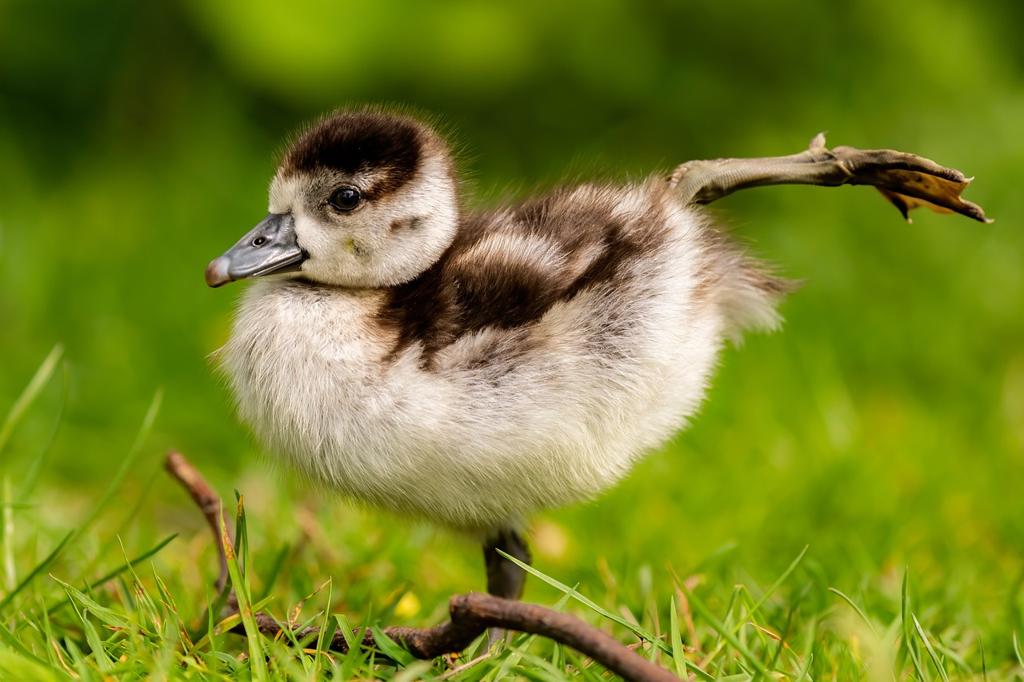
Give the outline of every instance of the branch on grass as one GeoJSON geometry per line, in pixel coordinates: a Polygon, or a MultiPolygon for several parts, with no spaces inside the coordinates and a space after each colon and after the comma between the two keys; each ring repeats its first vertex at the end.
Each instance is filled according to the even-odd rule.
{"type": "MultiPolygon", "coordinates": [[[[218,594],[226,586],[228,579],[228,569],[227,558],[220,539],[220,531],[223,514],[223,505],[221,499],[205,480],[199,472],[184,456],[177,452],[170,452],[165,459],[165,468],[182,486],[190,495],[202,513],[215,539],[218,550],[219,568],[216,584],[218,594]]],[[[224,524],[228,534],[232,533],[230,527],[224,524]]]]}
{"type": "MultiPolygon", "coordinates": [[[[673,674],[649,661],[603,632],[573,616],[540,606],[477,593],[452,596],[449,606],[450,621],[430,628],[390,627],[383,631],[416,658],[429,659],[446,654],[460,652],[491,628],[519,631],[545,637],[577,650],[628,680],[678,681],[673,674]]],[[[213,533],[220,563],[217,585],[220,590],[227,582],[227,560],[219,531],[222,505],[220,499],[193,465],[181,454],[173,452],[167,456],[166,469],[187,490],[202,512],[213,533]]],[[[262,612],[254,615],[259,631],[268,637],[276,637],[283,633],[279,622],[268,614],[262,612]]],[[[341,633],[336,633],[330,643],[331,650],[347,653],[350,644],[341,633]]],[[[294,632],[295,641],[308,641],[317,635],[319,629],[310,627],[294,632]]],[[[360,647],[376,647],[372,632],[368,630],[361,634],[360,647]]],[[[237,608],[235,600],[229,598],[229,608],[237,608]]],[[[235,631],[243,635],[245,631],[236,627],[235,631]]]]}

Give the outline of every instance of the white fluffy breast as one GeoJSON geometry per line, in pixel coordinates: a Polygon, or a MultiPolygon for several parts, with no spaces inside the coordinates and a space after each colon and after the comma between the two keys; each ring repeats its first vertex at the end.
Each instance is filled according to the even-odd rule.
{"type": "MultiPolygon", "coordinates": [[[[622,478],[639,456],[668,439],[698,407],[729,323],[727,306],[698,289],[708,286],[706,271],[711,254],[700,217],[678,209],[669,213],[671,236],[661,250],[629,266],[639,270],[631,285],[598,284],[550,308],[537,323],[511,329],[487,328],[462,337],[438,352],[430,368],[424,366],[416,343],[390,358],[395,341],[374,320],[384,294],[285,282],[259,281],[246,291],[226,353],[226,365],[242,416],[273,451],[283,454],[305,473],[356,499],[465,530],[482,531],[521,524],[532,512],[592,497],[622,478]],[[492,361],[479,362],[484,348],[492,361]]],[[[537,251],[545,266],[557,265],[557,257],[537,251]]]]}

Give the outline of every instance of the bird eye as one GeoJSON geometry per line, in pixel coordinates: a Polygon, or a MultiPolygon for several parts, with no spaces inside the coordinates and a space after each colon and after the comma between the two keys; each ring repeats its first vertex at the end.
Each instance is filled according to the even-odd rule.
{"type": "Polygon", "coordinates": [[[267,238],[263,236],[259,236],[251,241],[252,246],[259,248],[267,242],[267,238]]]}
{"type": "Polygon", "coordinates": [[[334,208],[340,211],[350,211],[357,207],[361,199],[361,195],[358,189],[350,186],[346,186],[338,189],[331,195],[329,202],[334,208]]]}

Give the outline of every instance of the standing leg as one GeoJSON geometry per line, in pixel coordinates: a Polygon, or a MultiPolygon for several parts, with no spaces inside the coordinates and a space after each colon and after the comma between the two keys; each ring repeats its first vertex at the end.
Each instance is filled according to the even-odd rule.
{"type": "Polygon", "coordinates": [[[509,555],[527,564],[531,564],[531,556],[525,541],[519,533],[511,530],[501,530],[494,535],[483,547],[487,576],[487,590],[489,594],[509,599],[521,599],[527,573],[518,566],[501,556],[496,550],[500,549],[509,555]]]}

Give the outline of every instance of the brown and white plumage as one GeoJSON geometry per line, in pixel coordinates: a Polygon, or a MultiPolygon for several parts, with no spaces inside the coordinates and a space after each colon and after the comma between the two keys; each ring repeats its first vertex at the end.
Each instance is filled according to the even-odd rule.
{"type": "MultiPolygon", "coordinates": [[[[516,205],[483,212],[462,212],[448,149],[431,129],[412,118],[368,111],[336,114],[319,122],[291,145],[271,186],[270,211],[297,244],[303,259],[286,273],[258,281],[245,292],[224,360],[243,417],[269,447],[312,477],[358,500],[483,535],[519,526],[535,511],[592,497],[623,477],[638,458],[670,437],[696,411],[723,342],[748,327],[770,327],[776,323],[775,304],[786,286],[729,241],[704,214],[683,204],[663,177],[626,185],[585,184],[561,189],[516,205]],[[337,209],[339,186],[360,194],[358,207],[337,209]]],[[[212,285],[237,277],[219,258],[207,273],[212,285]]],[[[236,245],[251,252],[256,241],[236,245]]]]}
{"type": "Polygon", "coordinates": [[[520,597],[526,573],[497,551],[530,561],[518,531],[532,512],[592,497],[621,479],[641,455],[665,441],[696,411],[723,343],[750,328],[772,328],[777,322],[775,305],[788,288],[719,231],[699,207],[739,189],[772,184],[873,185],[903,213],[922,205],[989,223],[981,207],[961,197],[971,179],[925,158],[893,150],[828,149],[821,134],[801,153],[776,157],[690,161],[664,176],[628,184],[581,184],[490,211],[462,211],[457,178],[446,144],[430,127],[412,118],[375,111],[337,113],[318,122],[291,145],[271,182],[269,215],[206,269],[210,286],[260,276],[244,294],[223,358],[243,418],[270,448],[315,479],[354,499],[483,536],[489,593],[520,597]]]}

